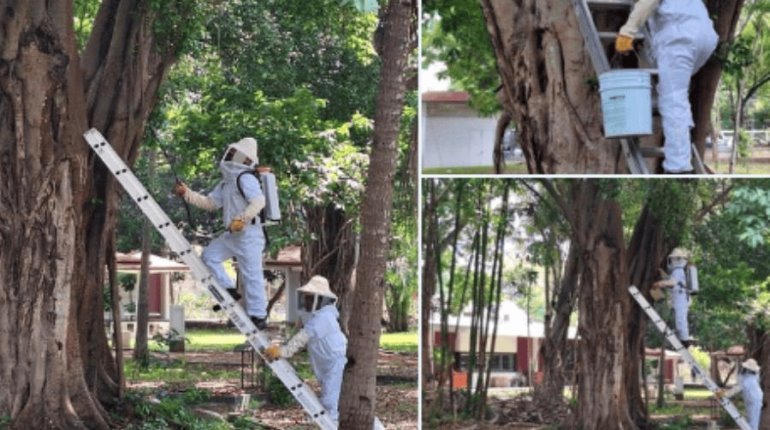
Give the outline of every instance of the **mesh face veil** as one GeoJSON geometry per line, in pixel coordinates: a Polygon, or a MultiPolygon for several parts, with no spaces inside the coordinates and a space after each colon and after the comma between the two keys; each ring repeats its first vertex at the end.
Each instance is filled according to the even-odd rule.
{"type": "Polygon", "coordinates": [[[258,162],[257,149],[258,149],[256,139],[246,137],[235,143],[228,145],[222,158],[221,162],[229,162],[246,166],[253,169],[257,166],[258,162]]]}

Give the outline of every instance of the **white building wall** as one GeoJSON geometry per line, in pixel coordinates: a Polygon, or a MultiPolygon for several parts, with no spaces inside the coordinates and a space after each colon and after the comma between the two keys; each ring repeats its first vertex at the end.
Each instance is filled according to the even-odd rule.
{"type": "MultiPolygon", "coordinates": [[[[424,125],[422,154],[423,168],[441,168],[475,166],[492,166],[493,160],[494,134],[497,122],[497,117],[484,118],[460,115],[454,116],[432,116],[429,111],[424,117],[424,125]]],[[[424,108],[423,113],[429,110],[424,108]]]]}

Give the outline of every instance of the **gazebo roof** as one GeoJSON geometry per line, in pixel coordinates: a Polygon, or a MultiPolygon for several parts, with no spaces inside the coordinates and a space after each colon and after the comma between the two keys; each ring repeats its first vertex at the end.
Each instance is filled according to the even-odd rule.
{"type": "Polygon", "coordinates": [[[302,268],[301,251],[301,247],[297,245],[290,245],[281,249],[278,253],[275,258],[267,257],[264,261],[264,266],[292,268],[302,268]]]}
{"type": "MultiPolygon", "coordinates": [[[[185,272],[190,271],[189,267],[184,264],[180,263],[152,254],[149,257],[150,268],[149,269],[150,273],[162,273],[185,272]]],[[[116,253],[116,261],[117,271],[128,273],[139,273],[141,269],[141,261],[142,253],[138,251],[127,253],[116,253]]]]}

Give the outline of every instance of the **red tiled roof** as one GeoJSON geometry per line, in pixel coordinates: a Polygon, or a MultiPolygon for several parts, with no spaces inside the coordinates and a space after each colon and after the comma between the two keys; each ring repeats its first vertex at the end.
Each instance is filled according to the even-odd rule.
{"type": "Polygon", "coordinates": [[[422,101],[429,103],[466,103],[470,100],[470,96],[467,92],[461,91],[435,91],[431,92],[426,92],[422,94],[422,101]]]}

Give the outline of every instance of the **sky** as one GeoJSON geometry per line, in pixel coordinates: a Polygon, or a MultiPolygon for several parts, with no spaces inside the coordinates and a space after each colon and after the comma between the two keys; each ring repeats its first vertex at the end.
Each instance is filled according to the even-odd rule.
{"type": "Polygon", "coordinates": [[[429,65],[427,69],[422,69],[420,75],[420,92],[423,93],[429,91],[445,91],[449,89],[450,85],[450,79],[438,79],[437,74],[445,69],[445,65],[441,62],[434,62],[429,65]]]}

